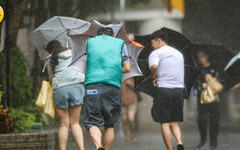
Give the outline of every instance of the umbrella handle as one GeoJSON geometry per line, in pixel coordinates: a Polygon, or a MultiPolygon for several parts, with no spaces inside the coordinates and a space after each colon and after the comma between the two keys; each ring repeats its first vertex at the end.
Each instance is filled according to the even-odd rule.
{"type": "Polygon", "coordinates": [[[150,78],[150,75],[148,75],[142,82],[137,85],[134,89],[135,90],[144,82],[149,78],[150,78]]]}
{"type": "Polygon", "coordinates": [[[42,73],[45,72],[46,64],[47,66],[47,60],[44,64],[44,66],[42,70],[42,73]]]}
{"type": "Polygon", "coordinates": [[[67,48],[68,48],[69,42],[67,38],[66,47],[67,48]]]}

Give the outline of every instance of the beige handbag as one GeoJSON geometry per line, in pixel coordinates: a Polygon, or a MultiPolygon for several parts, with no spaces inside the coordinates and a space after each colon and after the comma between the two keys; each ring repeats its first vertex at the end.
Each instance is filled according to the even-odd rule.
{"type": "Polygon", "coordinates": [[[223,85],[214,77],[210,74],[207,74],[205,78],[208,85],[211,89],[213,94],[215,95],[220,93],[220,91],[221,93],[223,89],[223,85]]]}
{"type": "Polygon", "coordinates": [[[212,91],[212,90],[208,85],[207,88],[203,90],[201,94],[201,98],[200,103],[203,104],[207,104],[217,102],[220,100],[218,94],[215,95],[212,91]]]}

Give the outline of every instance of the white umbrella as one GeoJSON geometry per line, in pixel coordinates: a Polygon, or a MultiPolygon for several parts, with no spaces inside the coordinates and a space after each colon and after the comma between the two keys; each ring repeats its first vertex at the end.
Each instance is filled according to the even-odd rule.
{"type": "Polygon", "coordinates": [[[78,70],[82,72],[86,72],[82,69],[84,67],[77,65],[79,60],[81,65],[83,60],[82,56],[86,50],[86,46],[88,38],[93,37],[97,35],[97,32],[100,27],[109,27],[113,29],[114,33],[114,37],[119,38],[120,38],[125,41],[130,59],[131,71],[128,73],[123,74],[122,80],[124,81],[126,79],[130,77],[138,76],[142,76],[142,73],[139,67],[137,62],[138,56],[144,47],[140,44],[132,41],[127,37],[125,28],[124,24],[111,24],[105,25],[100,23],[95,20],[92,20],[91,25],[87,31],[83,33],[79,34],[75,34],[72,30],[70,30],[69,35],[69,39],[72,50],[72,54],[73,54],[72,58],[72,62],[70,66],[73,66],[78,70]]]}
{"type": "Polygon", "coordinates": [[[240,56],[240,52],[232,58],[228,63],[225,68],[224,71],[227,71],[230,67],[231,66],[238,60],[239,60],[240,56]]]}
{"type": "Polygon", "coordinates": [[[68,32],[71,30],[72,33],[79,34],[86,32],[90,25],[90,23],[80,19],[69,17],[58,16],[54,16],[42,24],[31,33],[29,37],[30,40],[33,44],[38,50],[39,54],[41,60],[45,59],[48,55],[49,54],[45,49],[48,43],[53,40],[58,40],[61,44],[64,47],[69,48],[68,45],[68,32]]]}

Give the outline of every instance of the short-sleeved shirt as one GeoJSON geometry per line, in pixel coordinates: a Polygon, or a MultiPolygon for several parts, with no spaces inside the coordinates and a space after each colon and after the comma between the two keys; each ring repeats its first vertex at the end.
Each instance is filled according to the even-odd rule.
{"type": "Polygon", "coordinates": [[[122,53],[122,61],[129,61],[129,57],[126,44],[123,44],[122,53]]]}
{"type": "Polygon", "coordinates": [[[157,73],[157,87],[174,88],[183,88],[184,86],[184,59],[182,54],[176,49],[172,47],[168,46],[163,46],[160,48],[155,50],[150,54],[148,62],[149,62],[149,67],[150,69],[152,65],[156,65],[158,66],[157,73]]]}

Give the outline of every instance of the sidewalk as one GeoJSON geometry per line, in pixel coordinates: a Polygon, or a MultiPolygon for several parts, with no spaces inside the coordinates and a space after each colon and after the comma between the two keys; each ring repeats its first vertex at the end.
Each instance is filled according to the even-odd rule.
{"type": "MultiPolygon", "coordinates": [[[[136,144],[132,144],[126,145],[124,144],[124,140],[123,133],[119,130],[115,135],[115,140],[113,145],[112,150],[166,150],[161,134],[160,127],[158,132],[153,133],[149,132],[139,132],[136,134],[137,142],[136,144]]],[[[239,150],[240,148],[240,141],[239,143],[240,135],[240,130],[236,130],[222,129],[219,135],[218,142],[219,142],[218,147],[216,150],[239,150]]],[[[197,127],[193,126],[186,126],[182,128],[182,136],[185,148],[185,150],[196,150],[196,145],[198,144],[199,140],[199,136],[197,127]]],[[[85,149],[88,150],[95,150],[95,148],[92,143],[86,130],[84,130],[84,137],[85,149]]],[[[72,138],[69,138],[68,150],[77,150],[76,144],[72,138]]],[[[208,143],[204,146],[204,150],[210,150],[209,147],[209,143],[208,143]]],[[[173,142],[174,150],[176,150],[176,144],[174,139],[173,137],[173,142]]]]}

